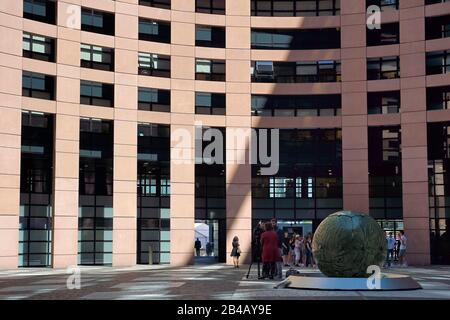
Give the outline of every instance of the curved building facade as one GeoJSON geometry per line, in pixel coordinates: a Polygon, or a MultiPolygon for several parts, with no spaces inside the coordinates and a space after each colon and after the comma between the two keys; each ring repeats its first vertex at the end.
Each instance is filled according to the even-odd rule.
{"type": "Polygon", "coordinates": [[[408,238],[407,260],[414,265],[449,264],[450,193],[450,75],[450,2],[427,0],[296,0],[2,0],[0,10],[0,269],[37,266],[59,268],[76,265],[194,264],[195,240],[200,241],[200,254],[229,262],[233,236],[240,238],[243,259],[250,261],[253,229],[257,222],[277,218],[279,226],[289,233],[311,234],[328,214],[344,209],[360,211],[372,215],[388,233],[404,230],[408,238]],[[277,173],[263,174],[264,163],[246,161],[253,139],[261,140],[263,129],[278,129],[279,164],[277,173]],[[224,162],[211,165],[199,162],[195,147],[206,127],[222,135],[224,162]],[[374,9],[368,17],[367,7],[374,9]]]}

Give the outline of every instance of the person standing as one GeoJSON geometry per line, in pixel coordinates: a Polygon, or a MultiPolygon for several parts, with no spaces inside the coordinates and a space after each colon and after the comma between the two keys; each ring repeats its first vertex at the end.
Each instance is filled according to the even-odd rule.
{"type": "Polygon", "coordinates": [[[389,268],[391,265],[392,261],[394,257],[394,252],[395,242],[396,242],[392,232],[389,232],[389,234],[387,238],[386,237],[387,245],[387,251],[386,264],[389,268]]]}
{"type": "Polygon", "coordinates": [[[258,279],[259,278],[261,277],[260,265],[261,261],[261,252],[262,254],[261,247],[261,236],[264,231],[264,226],[262,222],[263,221],[259,221],[255,228],[253,232],[253,236],[252,255],[252,263],[257,262],[258,279]]]}
{"type": "Polygon", "coordinates": [[[282,279],[283,267],[283,262],[282,257],[283,253],[282,246],[284,239],[284,235],[283,230],[278,227],[277,221],[274,217],[271,221],[271,222],[273,226],[273,230],[276,232],[278,241],[278,247],[279,251],[278,258],[275,263],[276,267],[275,278],[280,280],[282,279]]]}
{"type": "Polygon", "coordinates": [[[288,232],[284,232],[284,235],[282,245],[282,260],[285,267],[289,267],[289,256],[290,240],[288,232]]]}
{"type": "Polygon", "coordinates": [[[394,259],[398,264],[399,258],[399,253],[401,240],[400,242],[400,233],[398,232],[397,231],[395,239],[394,252],[394,259]]]}
{"type": "Polygon", "coordinates": [[[207,256],[211,256],[212,251],[212,247],[210,242],[207,242],[206,247],[206,254],[207,256]]]}
{"type": "Polygon", "coordinates": [[[305,266],[308,267],[310,266],[308,265],[314,266],[314,264],[312,260],[312,246],[311,237],[309,233],[306,237],[305,244],[305,251],[306,255],[305,260],[305,266]]]}
{"type": "Polygon", "coordinates": [[[276,275],[276,263],[280,256],[277,233],[273,229],[273,225],[270,221],[265,224],[265,232],[261,236],[262,259],[263,265],[263,274],[261,279],[267,279],[265,278],[273,279],[276,275]]]}
{"type": "Polygon", "coordinates": [[[300,235],[297,234],[295,237],[294,244],[294,254],[295,258],[294,265],[297,267],[299,267],[299,263],[301,258],[301,246],[300,235]]]}
{"type": "Polygon", "coordinates": [[[196,256],[200,256],[201,242],[198,237],[197,240],[196,239],[194,247],[196,251],[196,256]]]}
{"type": "Polygon", "coordinates": [[[407,238],[404,231],[400,231],[400,241],[399,258],[399,262],[400,266],[405,267],[407,267],[406,255],[407,245],[407,238]]]}
{"type": "Polygon", "coordinates": [[[232,244],[232,250],[230,256],[233,257],[233,263],[235,268],[239,268],[239,259],[241,252],[239,241],[239,239],[236,235],[233,239],[232,244]]]}

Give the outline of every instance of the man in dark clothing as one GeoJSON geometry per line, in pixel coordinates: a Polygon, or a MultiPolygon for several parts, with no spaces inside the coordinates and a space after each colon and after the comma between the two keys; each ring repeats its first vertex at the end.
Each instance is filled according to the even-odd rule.
{"type": "Polygon", "coordinates": [[[275,218],[271,219],[271,222],[274,228],[274,230],[277,234],[278,242],[278,246],[281,250],[284,239],[284,235],[283,230],[279,229],[277,225],[277,221],[275,218]]]}
{"type": "Polygon", "coordinates": [[[201,242],[198,237],[197,240],[195,242],[195,246],[194,246],[196,251],[196,255],[199,256],[200,256],[201,242]]]}

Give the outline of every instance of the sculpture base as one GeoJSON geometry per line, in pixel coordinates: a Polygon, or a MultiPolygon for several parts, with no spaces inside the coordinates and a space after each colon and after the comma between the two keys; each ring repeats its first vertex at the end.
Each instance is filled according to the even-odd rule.
{"type": "Polygon", "coordinates": [[[314,273],[307,275],[296,275],[290,276],[283,282],[285,283],[284,287],[292,289],[315,290],[344,291],[385,291],[416,290],[423,289],[418,282],[409,276],[397,274],[382,274],[378,288],[372,289],[368,287],[368,278],[335,278],[327,277],[320,273],[314,273]]]}

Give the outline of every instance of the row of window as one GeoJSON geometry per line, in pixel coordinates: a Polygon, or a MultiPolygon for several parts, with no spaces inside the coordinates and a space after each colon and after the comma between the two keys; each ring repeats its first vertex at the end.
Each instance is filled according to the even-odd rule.
{"type": "MultiPolygon", "coordinates": [[[[55,77],[43,74],[24,71],[22,77],[22,96],[51,100],[54,100],[56,88],[55,77]]],[[[82,80],[80,82],[80,104],[93,105],[107,107],[114,107],[114,85],[111,84],[82,80]]],[[[138,109],[148,111],[170,112],[170,90],[147,88],[138,88],[138,109]]],[[[196,92],[195,99],[196,114],[202,114],[225,115],[226,98],[224,93],[196,92]]]]}
{"type": "MultiPolygon", "coordinates": [[[[253,95],[251,104],[253,116],[336,116],[341,114],[341,95],[301,95],[297,96],[281,95],[253,95]]],[[[55,100],[55,78],[48,75],[24,71],[22,79],[22,96],[51,100],[55,100]]],[[[114,85],[90,81],[80,80],[80,104],[108,107],[114,107],[114,85]]],[[[166,112],[170,112],[170,90],[145,88],[138,88],[138,110],[166,112]]],[[[379,114],[398,113],[400,108],[400,91],[387,91],[385,92],[368,92],[368,114],[379,114]]],[[[224,115],[226,107],[226,95],[222,93],[196,92],[195,99],[196,114],[224,115]]],[[[450,86],[427,88],[427,110],[449,109],[450,104],[450,86]]]]}
{"type": "MultiPolygon", "coordinates": [[[[114,35],[115,23],[115,18],[114,13],[86,8],[83,7],[81,13],[81,26],[82,30],[94,32],[111,35],[114,35]]],[[[55,25],[57,16],[57,0],[23,0],[23,16],[25,18],[55,25]]],[[[196,12],[214,14],[225,14],[225,0],[196,0],[196,12]]],[[[139,5],[149,6],[159,8],[170,9],[171,5],[171,0],[139,0],[139,5]]]]}
{"type": "MultiPolygon", "coordinates": [[[[254,16],[327,16],[340,14],[340,0],[251,0],[251,15],[254,16]]],[[[107,34],[114,35],[115,21],[113,13],[86,8],[82,8],[82,30],[107,34]]],[[[23,0],[23,15],[25,18],[47,23],[55,24],[57,13],[55,0],[23,0]]],[[[195,12],[213,14],[225,14],[226,7],[225,0],[195,0],[195,12]]],[[[398,9],[399,5],[399,0],[366,0],[366,6],[377,5],[383,10],[389,8],[394,9],[398,9]]],[[[139,0],[139,5],[167,9],[171,9],[171,0],[139,0]]],[[[426,0],[425,5],[446,2],[446,0],[426,0]]]]}
{"type": "MultiPolygon", "coordinates": [[[[257,82],[290,83],[334,82],[341,82],[341,62],[330,60],[321,60],[323,61],[294,62],[253,61],[251,69],[252,81],[257,82]]],[[[81,67],[110,71],[114,71],[114,49],[85,44],[81,44],[80,63],[81,67]]],[[[54,40],[34,34],[23,33],[23,57],[48,61],[54,61],[55,44],[54,40]]],[[[400,61],[398,56],[391,57],[367,58],[367,79],[372,80],[400,78],[400,61]]],[[[138,53],[138,74],[144,75],[170,78],[170,56],[151,53],[138,53]]],[[[225,60],[197,58],[195,66],[195,80],[225,81],[226,64],[225,60]]],[[[447,73],[450,65],[449,51],[427,52],[426,57],[426,74],[430,75],[447,73]]]]}

